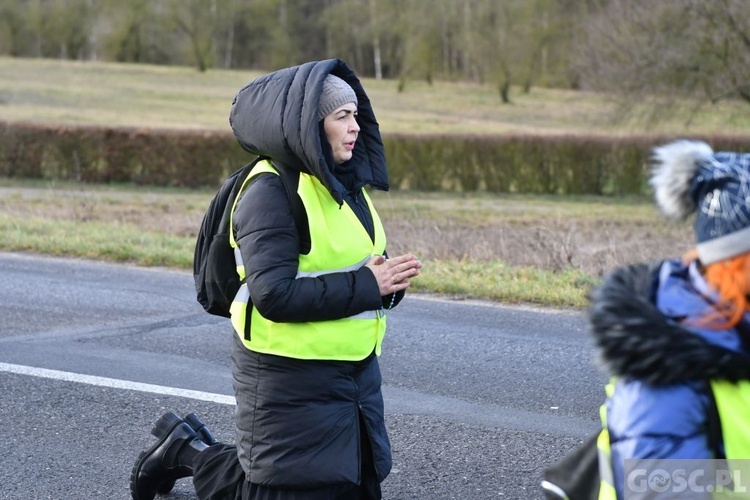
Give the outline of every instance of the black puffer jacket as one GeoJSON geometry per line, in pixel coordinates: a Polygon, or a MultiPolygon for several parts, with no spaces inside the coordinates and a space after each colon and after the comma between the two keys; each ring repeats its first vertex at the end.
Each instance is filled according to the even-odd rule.
{"type": "MultiPolygon", "coordinates": [[[[238,341],[233,348],[233,371],[237,401],[237,439],[240,460],[251,482],[271,486],[303,488],[359,481],[361,421],[365,424],[377,476],[382,481],[391,469],[390,445],[385,428],[380,373],[377,358],[373,355],[360,362],[305,361],[251,352],[238,341]]],[[[282,70],[254,81],[239,92],[232,109],[231,122],[236,138],[248,150],[318,177],[338,203],[357,203],[357,191],[367,183],[378,189],[388,189],[383,145],[369,100],[354,73],[341,60],[327,60],[282,70]],[[331,73],[347,81],[357,94],[360,132],[351,160],[347,164],[347,179],[334,174],[332,158],[316,112],[324,78],[331,73]]],[[[328,274],[313,278],[296,279],[301,242],[283,183],[277,175],[265,174],[258,177],[243,193],[234,215],[234,230],[244,259],[252,303],[264,317],[276,322],[301,322],[337,319],[384,307],[373,272],[364,267],[356,271],[328,274]]]]}

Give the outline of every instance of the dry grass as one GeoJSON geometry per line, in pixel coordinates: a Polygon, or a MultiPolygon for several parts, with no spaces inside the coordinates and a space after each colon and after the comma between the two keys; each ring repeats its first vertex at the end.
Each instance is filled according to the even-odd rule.
{"type": "Polygon", "coordinates": [[[446,260],[501,261],[513,266],[535,267],[552,271],[561,271],[572,268],[594,276],[599,276],[616,266],[635,261],[642,261],[679,255],[682,249],[686,249],[690,231],[679,227],[657,227],[643,223],[613,223],[605,220],[580,222],[560,219],[555,221],[542,219],[524,224],[508,224],[500,223],[469,227],[453,224],[425,226],[411,221],[386,219],[392,251],[412,251],[429,260],[446,260]]]}
{"type": "MultiPolygon", "coordinates": [[[[0,120],[92,125],[229,130],[228,117],[231,102],[238,89],[262,73],[236,70],[210,70],[201,74],[192,68],[129,64],[8,58],[0,57],[0,120]]],[[[504,134],[509,133],[569,134],[642,132],[646,129],[661,133],[694,134],[720,131],[724,133],[745,133],[750,125],[750,116],[736,103],[724,103],[710,108],[693,117],[692,125],[687,126],[687,117],[676,117],[673,121],[659,124],[636,122],[618,125],[611,120],[615,106],[607,96],[569,90],[534,88],[528,94],[514,88],[511,104],[502,104],[494,85],[440,82],[430,85],[421,81],[409,82],[404,92],[397,92],[397,81],[363,79],[384,133],[504,134]]]]}
{"type": "MultiPolygon", "coordinates": [[[[428,260],[502,261],[512,266],[533,267],[556,272],[572,269],[594,276],[600,276],[617,266],[627,263],[679,255],[689,247],[692,238],[690,224],[665,221],[656,213],[650,200],[625,201],[602,198],[582,198],[577,201],[562,199],[507,196],[494,198],[487,196],[479,206],[471,206],[465,214],[453,211],[445,200],[433,200],[432,209],[423,209],[404,213],[405,202],[378,205],[387,226],[391,251],[413,251],[428,260]],[[430,212],[430,217],[419,213],[430,212]]],[[[409,194],[405,193],[398,198],[406,198],[409,194]]]]}
{"type": "MultiPolygon", "coordinates": [[[[414,252],[426,261],[444,261],[503,262],[512,266],[533,267],[556,272],[572,269],[594,276],[599,276],[616,266],[631,262],[678,255],[690,247],[691,226],[664,221],[655,211],[650,201],[645,199],[629,200],[594,197],[567,199],[543,197],[477,195],[473,197],[450,194],[396,192],[373,194],[387,230],[391,254],[414,252]]],[[[8,216],[32,219],[107,223],[133,226],[143,231],[194,238],[212,193],[205,191],[200,192],[81,186],[71,184],[47,185],[2,181],[5,187],[0,187],[0,212],[8,216]]]]}

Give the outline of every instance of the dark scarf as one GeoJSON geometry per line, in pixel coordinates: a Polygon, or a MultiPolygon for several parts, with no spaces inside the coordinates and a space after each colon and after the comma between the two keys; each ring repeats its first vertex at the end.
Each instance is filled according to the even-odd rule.
{"type": "Polygon", "coordinates": [[[365,183],[358,179],[355,167],[351,161],[337,165],[332,169],[335,177],[343,186],[344,200],[354,212],[365,228],[374,242],[374,225],[371,212],[362,192],[365,183]]]}

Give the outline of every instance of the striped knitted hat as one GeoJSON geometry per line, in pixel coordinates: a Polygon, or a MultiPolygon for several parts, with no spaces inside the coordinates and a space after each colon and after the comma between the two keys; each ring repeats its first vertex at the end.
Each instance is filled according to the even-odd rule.
{"type": "Polygon", "coordinates": [[[657,204],[666,215],[676,218],[685,218],[696,212],[694,227],[698,254],[702,264],[706,265],[731,258],[750,251],[750,155],[732,152],[715,152],[705,142],[681,140],[654,149],[654,168],[650,183],[654,188],[657,204]]]}

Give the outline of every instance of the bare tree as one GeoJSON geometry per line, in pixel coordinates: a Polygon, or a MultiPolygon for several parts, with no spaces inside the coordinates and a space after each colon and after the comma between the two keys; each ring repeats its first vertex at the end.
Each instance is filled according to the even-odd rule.
{"type": "Polygon", "coordinates": [[[223,67],[228,69],[233,67],[234,58],[235,38],[237,7],[237,0],[217,0],[218,5],[217,26],[217,46],[223,44],[223,67]]]}
{"type": "Polygon", "coordinates": [[[476,20],[471,30],[475,39],[470,49],[478,60],[475,71],[481,75],[480,81],[487,80],[496,82],[499,95],[502,101],[507,104],[511,102],[510,95],[511,86],[515,83],[516,75],[524,73],[522,69],[527,65],[529,43],[526,34],[521,29],[522,23],[521,8],[524,1],[507,0],[503,2],[497,2],[490,0],[480,0],[477,5],[476,20]]]}
{"type": "Polygon", "coordinates": [[[170,5],[170,17],[179,30],[189,39],[190,53],[197,68],[201,72],[205,72],[213,63],[213,51],[214,31],[216,23],[216,0],[173,0],[170,5]]]}
{"type": "Polygon", "coordinates": [[[750,104],[750,18],[746,14],[747,3],[742,0],[664,0],[657,2],[645,0],[610,0],[603,9],[590,18],[584,26],[584,35],[578,44],[577,67],[583,87],[613,92],[621,103],[618,111],[622,118],[639,118],[653,122],[686,110],[693,113],[705,105],[728,99],[741,99],[750,104]]]}
{"type": "Polygon", "coordinates": [[[24,18],[24,13],[14,5],[13,0],[0,0],[0,53],[6,54],[12,56],[22,56],[29,45],[29,32],[27,19],[24,18]]]}
{"type": "Polygon", "coordinates": [[[435,78],[452,79],[459,70],[459,38],[461,22],[460,18],[461,4],[452,0],[409,0],[401,3],[400,15],[390,26],[390,44],[394,49],[389,53],[391,57],[390,64],[399,80],[399,90],[404,91],[410,79],[424,80],[431,84],[435,78]],[[431,16],[425,15],[425,12],[433,12],[431,16]]]}
{"type": "MultiPolygon", "coordinates": [[[[273,69],[319,58],[342,57],[362,75],[385,79],[398,78],[402,87],[409,80],[469,80],[477,82],[496,81],[507,100],[511,84],[531,88],[531,84],[566,81],[568,42],[574,31],[569,28],[570,12],[580,5],[610,0],[128,0],[0,0],[0,54],[28,57],[68,57],[163,64],[193,64],[203,72],[217,62],[225,67],[273,69]]],[[[719,5],[729,0],[715,0],[719,5]]]]}
{"type": "Polygon", "coordinates": [[[372,32],[373,46],[373,64],[376,79],[381,80],[383,76],[382,73],[382,61],[380,43],[379,24],[379,12],[377,6],[377,0],[369,0],[370,18],[370,24],[372,32]]]}
{"type": "Polygon", "coordinates": [[[105,41],[105,52],[117,62],[144,62],[148,61],[147,25],[154,14],[150,7],[150,0],[132,0],[128,3],[116,1],[108,1],[106,5],[108,19],[104,21],[105,41]],[[116,18],[118,22],[112,22],[116,18]]]}
{"type": "Polygon", "coordinates": [[[535,0],[523,2],[516,7],[515,30],[521,34],[522,46],[516,49],[519,53],[519,83],[525,92],[529,92],[534,85],[568,87],[573,86],[572,73],[568,68],[571,60],[571,41],[582,12],[582,2],[578,0],[535,0]]]}
{"type": "Polygon", "coordinates": [[[691,10],[695,17],[697,26],[699,30],[696,34],[698,47],[702,49],[706,55],[703,65],[703,74],[698,83],[704,90],[706,96],[712,103],[729,98],[738,98],[750,104],[750,43],[750,19],[747,14],[747,3],[740,0],[716,0],[712,2],[703,2],[692,0],[691,10]],[[714,78],[717,72],[721,78],[714,78]]]}
{"type": "Polygon", "coordinates": [[[25,2],[18,3],[15,11],[10,3],[6,4],[7,16],[14,12],[16,20],[23,19],[33,38],[27,49],[33,56],[68,59],[87,59],[91,48],[89,44],[91,31],[96,13],[92,5],[85,0],[30,0],[25,2]]]}

